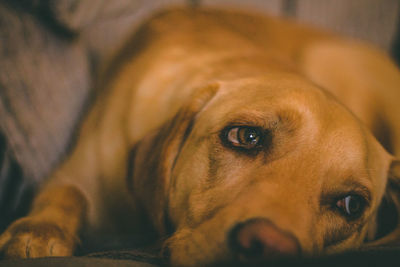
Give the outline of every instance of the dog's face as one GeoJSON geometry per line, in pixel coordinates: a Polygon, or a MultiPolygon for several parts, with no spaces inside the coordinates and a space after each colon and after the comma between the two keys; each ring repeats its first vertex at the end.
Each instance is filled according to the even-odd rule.
{"type": "Polygon", "coordinates": [[[387,193],[389,172],[394,185],[396,164],[369,132],[352,114],[329,95],[297,76],[286,74],[272,74],[263,78],[220,83],[200,91],[178,114],[158,132],[139,143],[135,150],[135,185],[154,220],[161,230],[167,221],[174,233],[166,243],[171,255],[172,262],[178,265],[200,265],[228,259],[237,258],[244,261],[286,255],[311,255],[334,252],[361,246],[368,239],[373,239],[377,230],[377,220],[378,208],[387,193]]]}

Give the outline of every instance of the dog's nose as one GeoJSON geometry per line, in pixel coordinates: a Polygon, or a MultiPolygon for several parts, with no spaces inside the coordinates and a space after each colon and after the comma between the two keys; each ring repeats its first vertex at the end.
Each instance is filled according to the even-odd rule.
{"type": "Polygon", "coordinates": [[[300,248],[298,240],[291,234],[280,229],[268,220],[261,218],[256,218],[237,225],[232,229],[229,236],[231,249],[240,259],[249,260],[271,259],[289,256],[295,256],[299,254],[300,248]]]}

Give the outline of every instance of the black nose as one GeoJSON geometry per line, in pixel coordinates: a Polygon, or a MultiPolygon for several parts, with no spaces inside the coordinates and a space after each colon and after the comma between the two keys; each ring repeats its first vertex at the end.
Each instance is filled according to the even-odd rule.
{"type": "Polygon", "coordinates": [[[297,256],[300,252],[300,248],[298,240],[291,234],[280,229],[268,220],[261,218],[255,218],[239,224],[232,229],[229,235],[229,241],[232,252],[242,260],[254,260],[273,259],[290,256],[297,256]]]}

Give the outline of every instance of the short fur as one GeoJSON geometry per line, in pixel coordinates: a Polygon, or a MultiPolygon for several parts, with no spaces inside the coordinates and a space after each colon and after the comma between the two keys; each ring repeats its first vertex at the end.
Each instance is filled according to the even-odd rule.
{"type": "Polygon", "coordinates": [[[198,266],[235,258],[227,243],[228,232],[244,220],[263,217],[297,238],[303,255],[319,255],[367,246],[391,244],[399,240],[400,228],[396,220],[391,223],[392,229],[380,230],[380,222],[391,216],[378,211],[383,199],[398,211],[400,164],[394,157],[400,155],[400,73],[387,55],[367,45],[303,26],[291,21],[238,12],[206,9],[174,9],[159,14],[144,24],[111,65],[104,79],[100,81],[99,95],[82,126],[73,152],[54,173],[37,197],[28,216],[13,223],[0,237],[0,248],[7,257],[67,256],[72,254],[78,242],[77,234],[83,230],[89,237],[103,231],[135,233],[143,232],[149,220],[161,238],[169,237],[164,246],[169,250],[171,264],[179,266],[198,266]],[[223,130],[233,125],[259,126],[270,133],[269,145],[258,151],[237,150],[223,140],[223,130]],[[334,210],[335,198],[355,191],[367,199],[367,207],[359,219],[350,221],[334,210]]]}

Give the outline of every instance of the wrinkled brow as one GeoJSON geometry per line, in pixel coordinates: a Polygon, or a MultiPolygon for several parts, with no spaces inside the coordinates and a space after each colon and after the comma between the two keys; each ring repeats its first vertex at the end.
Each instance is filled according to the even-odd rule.
{"type": "Polygon", "coordinates": [[[280,110],[267,112],[248,110],[250,111],[242,111],[241,113],[233,114],[227,117],[223,124],[226,126],[227,125],[259,126],[268,129],[274,129],[278,128],[283,127],[288,130],[294,130],[300,127],[302,122],[302,117],[300,113],[294,109],[282,109],[280,110]]]}

